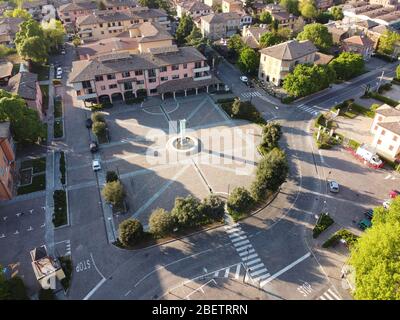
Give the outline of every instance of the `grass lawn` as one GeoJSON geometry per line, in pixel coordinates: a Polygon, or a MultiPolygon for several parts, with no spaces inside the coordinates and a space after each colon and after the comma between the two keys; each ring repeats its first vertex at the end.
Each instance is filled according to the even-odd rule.
{"type": "Polygon", "coordinates": [[[249,120],[248,121],[261,125],[266,124],[266,122],[255,106],[250,103],[250,102],[246,101],[245,104],[244,108],[242,108],[246,111],[241,113],[243,114],[237,115],[233,115],[232,108],[233,102],[224,102],[220,104],[221,108],[232,118],[237,119],[249,120]]]}
{"type": "Polygon", "coordinates": [[[61,138],[63,135],[63,124],[62,120],[55,120],[54,123],[54,138],[61,138]]]}
{"type": "Polygon", "coordinates": [[[73,267],[72,260],[70,256],[62,256],[64,257],[59,257],[59,260],[62,268],[65,274],[65,278],[61,280],[61,283],[64,289],[65,290],[66,290],[70,287],[71,277],[73,269],[73,267]]]}
{"type": "Polygon", "coordinates": [[[49,79],[49,74],[50,66],[48,65],[40,65],[32,64],[32,72],[38,74],[38,81],[50,80],[49,79]]]}
{"type": "Polygon", "coordinates": [[[31,168],[32,167],[33,168],[33,172],[34,174],[38,173],[45,172],[46,168],[46,157],[41,157],[43,158],[39,158],[28,160],[26,160],[21,163],[21,169],[31,168]]]}
{"type": "Polygon", "coordinates": [[[58,100],[54,99],[54,118],[58,118],[62,117],[63,114],[62,109],[62,104],[61,100],[58,100]]]}
{"type": "Polygon", "coordinates": [[[67,224],[67,209],[66,192],[63,190],[55,190],[53,194],[54,204],[53,223],[55,227],[58,227],[67,224]]]}
{"type": "Polygon", "coordinates": [[[43,105],[45,110],[49,109],[48,108],[48,102],[49,98],[48,94],[49,86],[47,85],[40,85],[41,91],[42,91],[43,99],[43,105]]]}
{"type": "Polygon", "coordinates": [[[331,225],[335,222],[334,221],[328,214],[324,213],[322,213],[319,220],[318,221],[317,225],[314,227],[313,232],[313,238],[316,238],[325,230],[331,225]]]}
{"type": "Polygon", "coordinates": [[[34,192],[38,191],[45,190],[46,186],[46,175],[44,174],[39,174],[41,175],[37,175],[33,176],[32,181],[33,182],[29,185],[18,187],[17,194],[20,195],[34,192]]]}
{"type": "Polygon", "coordinates": [[[65,185],[66,175],[65,177],[66,169],[65,156],[64,152],[61,152],[60,161],[60,162],[61,182],[64,186],[65,185]]]}

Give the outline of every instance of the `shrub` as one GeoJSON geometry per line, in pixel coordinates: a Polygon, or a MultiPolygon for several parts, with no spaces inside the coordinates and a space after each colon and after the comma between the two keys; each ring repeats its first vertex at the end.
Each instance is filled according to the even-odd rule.
{"type": "Polygon", "coordinates": [[[27,294],[27,290],[22,278],[16,276],[6,281],[6,289],[8,293],[9,300],[29,300],[29,298],[27,294]]]}
{"type": "Polygon", "coordinates": [[[171,212],[172,215],[179,225],[185,227],[192,227],[197,225],[203,222],[203,218],[202,213],[199,209],[200,205],[200,201],[192,196],[190,195],[185,198],[179,197],[176,198],[174,207],[171,212]]]}
{"type": "Polygon", "coordinates": [[[221,220],[224,216],[225,212],[225,208],[224,210],[225,205],[224,201],[219,198],[218,196],[214,195],[210,195],[210,196],[204,199],[201,204],[199,209],[205,221],[217,221],[221,220]]]}
{"type": "Polygon", "coordinates": [[[91,111],[93,112],[101,110],[104,108],[102,104],[92,104],[90,107],[91,111]]]}
{"type": "Polygon", "coordinates": [[[119,179],[119,178],[116,172],[114,171],[107,171],[106,176],[106,181],[107,183],[115,181],[118,181],[119,179]]]}
{"type": "Polygon", "coordinates": [[[239,214],[246,213],[249,208],[254,204],[254,200],[251,195],[249,191],[246,188],[242,187],[237,187],[233,189],[228,198],[227,205],[228,212],[231,214],[239,214]]]}
{"type": "Polygon", "coordinates": [[[45,289],[41,288],[38,295],[39,300],[56,300],[54,294],[53,290],[51,289],[45,289]]]}
{"type": "Polygon", "coordinates": [[[348,246],[350,246],[354,245],[358,238],[357,236],[353,234],[349,231],[345,229],[341,229],[335,233],[322,244],[322,248],[327,248],[332,246],[336,244],[339,240],[344,239],[346,242],[348,246]]]}
{"type": "Polygon", "coordinates": [[[376,112],[376,110],[381,106],[378,104],[372,104],[370,108],[370,109],[372,112],[376,112]]]}
{"type": "Polygon", "coordinates": [[[104,124],[105,120],[104,115],[102,113],[98,112],[93,112],[91,116],[91,120],[95,123],[96,122],[103,122],[104,124]]]}
{"type": "Polygon", "coordinates": [[[53,81],[52,79],[53,85],[57,86],[55,85],[61,85],[61,80],[57,79],[53,79],[53,81]]]}
{"type": "Polygon", "coordinates": [[[217,99],[217,101],[215,102],[220,103],[234,102],[236,98],[220,98],[222,99],[217,99]]]}
{"type": "Polygon", "coordinates": [[[360,143],[354,140],[350,139],[349,138],[348,147],[349,147],[354,150],[356,151],[360,145],[360,143]]]}
{"type": "Polygon", "coordinates": [[[107,182],[104,187],[102,191],[102,194],[106,201],[114,206],[120,206],[122,203],[125,196],[125,194],[124,189],[122,184],[119,180],[117,181],[107,182]]]}
{"type": "Polygon", "coordinates": [[[378,89],[378,93],[384,93],[382,92],[387,91],[391,90],[392,84],[390,83],[387,83],[380,85],[378,89]]]}
{"type": "Polygon", "coordinates": [[[139,240],[141,240],[144,234],[142,224],[136,219],[127,219],[119,224],[119,239],[123,246],[132,246],[136,244],[139,240]]]}
{"type": "Polygon", "coordinates": [[[72,271],[73,271],[73,268],[71,256],[60,256],[59,259],[61,267],[64,272],[65,276],[65,278],[61,280],[61,285],[63,286],[64,290],[66,290],[70,287],[72,271]]]}
{"type": "Polygon", "coordinates": [[[313,238],[317,238],[319,235],[321,233],[334,223],[334,220],[330,217],[328,213],[321,213],[321,215],[316,225],[313,230],[313,238]]]}
{"type": "Polygon", "coordinates": [[[263,127],[261,145],[264,150],[269,151],[278,146],[278,142],[281,136],[281,128],[280,124],[273,122],[269,123],[263,127]]]}
{"type": "Polygon", "coordinates": [[[61,226],[62,225],[67,224],[67,211],[66,192],[63,190],[55,190],[53,194],[54,205],[54,209],[53,218],[52,220],[55,227],[61,226]]]}
{"type": "Polygon", "coordinates": [[[105,136],[106,132],[106,124],[103,122],[95,122],[92,127],[92,130],[94,134],[98,137],[103,136],[105,136]]]}
{"type": "Polygon", "coordinates": [[[60,155],[60,168],[61,178],[60,178],[62,185],[65,185],[66,181],[66,174],[65,176],[66,170],[65,155],[63,151],[62,151],[60,155]]]}
{"type": "Polygon", "coordinates": [[[157,237],[161,237],[166,235],[172,231],[174,227],[175,222],[174,218],[170,213],[165,210],[161,208],[157,208],[159,209],[154,210],[151,215],[149,219],[149,231],[154,235],[157,237]]]}
{"type": "Polygon", "coordinates": [[[281,102],[285,104],[289,104],[295,100],[296,98],[292,96],[288,96],[281,98],[281,102]]]}
{"type": "Polygon", "coordinates": [[[371,90],[367,95],[368,97],[373,98],[389,105],[395,107],[398,105],[398,102],[394,100],[380,94],[375,92],[371,92],[371,90]]]}

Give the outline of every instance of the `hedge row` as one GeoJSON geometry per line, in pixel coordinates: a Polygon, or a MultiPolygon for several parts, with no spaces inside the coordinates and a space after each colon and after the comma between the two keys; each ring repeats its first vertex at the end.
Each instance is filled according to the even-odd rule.
{"type": "Polygon", "coordinates": [[[336,245],[338,241],[342,239],[345,240],[348,246],[351,246],[357,241],[358,237],[349,231],[345,229],[341,229],[335,233],[321,245],[323,248],[327,248],[336,245]]]}
{"type": "Polygon", "coordinates": [[[321,213],[321,215],[316,225],[313,230],[313,238],[316,238],[331,225],[334,223],[334,220],[330,217],[328,213],[321,213]]]}

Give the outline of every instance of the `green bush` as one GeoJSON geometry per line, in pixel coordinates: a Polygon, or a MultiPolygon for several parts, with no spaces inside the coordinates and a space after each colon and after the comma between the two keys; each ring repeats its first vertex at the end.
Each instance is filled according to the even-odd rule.
{"type": "Polygon", "coordinates": [[[345,229],[341,229],[335,233],[322,244],[322,248],[327,248],[336,245],[336,244],[339,240],[344,239],[346,242],[348,246],[353,246],[357,240],[358,238],[357,236],[353,234],[349,231],[345,229]]]}
{"type": "Polygon", "coordinates": [[[117,181],[107,182],[101,192],[106,201],[114,206],[118,207],[122,206],[123,201],[125,196],[125,193],[124,188],[122,184],[118,179],[117,181]]]}
{"type": "Polygon", "coordinates": [[[45,289],[41,288],[38,295],[39,300],[56,300],[54,294],[53,290],[51,289],[45,289]]]}
{"type": "Polygon", "coordinates": [[[67,207],[66,192],[63,190],[55,190],[53,194],[54,206],[53,218],[52,220],[55,227],[59,227],[59,226],[67,224],[67,207]]]}
{"type": "Polygon", "coordinates": [[[94,123],[97,122],[101,122],[105,123],[105,119],[103,114],[99,112],[95,112],[91,114],[91,119],[94,123]]]}
{"type": "Polygon", "coordinates": [[[354,150],[356,151],[361,144],[358,142],[354,140],[350,139],[349,138],[348,147],[349,147],[354,150]]]}
{"type": "Polygon", "coordinates": [[[256,108],[248,101],[242,101],[238,99],[233,102],[228,102],[222,103],[221,106],[227,114],[236,119],[242,119],[250,121],[259,124],[265,124],[266,122],[262,116],[256,108]]]}
{"type": "Polygon", "coordinates": [[[334,220],[330,217],[328,213],[321,213],[321,215],[316,225],[313,230],[313,238],[316,238],[325,230],[331,225],[334,223],[334,220]]]}
{"type": "Polygon", "coordinates": [[[373,98],[389,105],[393,107],[395,107],[399,104],[398,101],[396,101],[392,99],[375,92],[371,92],[371,90],[367,95],[367,97],[372,98],[373,98]]]}
{"type": "Polygon", "coordinates": [[[281,102],[285,104],[289,104],[295,100],[297,98],[292,96],[289,96],[281,98],[281,102]]]}
{"type": "Polygon", "coordinates": [[[62,151],[60,155],[60,168],[61,178],[60,178],[62,186],[63,185],[65,185],[66,181],[66,170],[65,155],[63,151],[62,151]]]}
{"type": "Polygon", "coordinates": [[[103,122],[95,122],[94,124],[93,122],[92,130],[94,134],[98,137],[104,137],[106,134],[106,124],[103,122]]]}
{"type": "Polygon", "coordinates": [[[254,200],[250,193],[246,188],[242,187],[237,187],[232,190],[232,191],[229,196],[227,202],[227,208],[228,212],[232,215],[238,215],[246,213],[254,204],[254,200]]]}
{"type": "Polygon", "coordinates": [[[10,279],[5,281],[4,284],[3,288],[0,287],[0,291],[4,292],[6,296],[5,300],[29,300],[29,298],[27,294],[27,289],[21,277],[15,276],[10,279]]]}
{"type": "Polygon", "coordinates": [[[378,89],[378,93],[380,93],[380,94],[384,92],[384,91],[388,91],[391,90],[392,84],[390,83],[387,83],[380,85],[378,89]]]}
{"type": "Polygon", "coordinates": [[[117,181],[119,180],[119,178],[116,172],[114,171],[107,171],[106,176],[106,181],[107,183],[117,181]]]}
{"type": "Polygon", "coordinates": [[[61,80],[57,79],[53,79],[52,82],[54,86],[59,85],[61,85],[61,80]]]}
{"type": "Polygon", "coordinates": [[[371,105],[370,110],[375,113],[376,111],[380,106],[380,105],[375,103],[371,105]]]}
{"type": "Polygon", "coordinates": [[[217,99],[217,101],[216,102],[220,104],[223,103],[227,103],[234,102],[236,98],[220,98],[222,99],[217,99]]]}
{"type": "Polygon", "coordinates": [[[225,208],[224,210],[225,205],[224,201],[219,198],[219,197],[215,195],[211,195],[204,199],[200,205],[199,210],[204,220],[204,222],[208,222],[219,221],[223,219],[225,212],[225,208]]]}
{"type": "Polygon", "coordinates": [[[104,109],[104,106],[101,104],[93,104],[88,108],[90,108],[92,112],[99,111],[104,109]]]}
{"type": "Polygon", "coordinates": [[[119,228],[119,239],[123,246],[132,246],[136,244],[143,238],[144,234],[143,227],[141,223],[136,219],[128,219],[120,223],[119,228]]]}
{"type": "Polygon", "coordinates": [[[61,285],[63,286],[64,290],[67,290],[70,286],[72,273],[73,269],[72,260],[70,256],[61,256],[63,257],[59,257],[60,264],[63,271],[64,271],[65,277],[65,278],[61,280],[61,285]]]}
{"type": "Polygon", "coordinates": [[[156,237],[161,237],[167,235],[171,232],[176,225],[176,223],[174,218],[170,213],[165,210],[161,208],[156,208],[158,209],[154,210],[150,216],[149,221],[149,229],[150,233],[154,235],[156,237]]]}
{"type": "Polygon", "coordinates": [[[269,151],[276,147],[278,147],[278,142],[280,138],[282,133],[280,124],[275,122],[270,122],[263,126],[262,136],[262,140],[260,145],[263,150],[265,151],[269,151]]]}
{"type": "Polygon", "coordinates": [[[54,120],[54,138],[59,138],[63,137],[64,134],[63,129],[63,123],[62,119],[56,119],[58,120],[54,120]]]}
{"type": "Polygon", "coordinates": [[[181,227],[193,227],[201,224],[204,222],[204,218],[200,209],[201,204],[199,200],[190,195],[185,198],[179,197],[176,198],[174,207],[171,212],[172,215],[177,222],[181,227]]]}

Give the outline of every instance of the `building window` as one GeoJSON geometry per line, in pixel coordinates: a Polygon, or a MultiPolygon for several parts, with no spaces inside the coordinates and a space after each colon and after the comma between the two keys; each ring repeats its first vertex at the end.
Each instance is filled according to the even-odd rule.
{"type": "Polygon", "coordinates": [[[101,90],[103,91],[106,90],[106,86],[101,86],[101,90]]]}
{"type": "Polygon", "coordinates": [[[112,80],[116,78],[115,75],[116,74],[108,74],[107,77],[108,80],[112,80]]]}
{"type": "Polygon", "coordinates": [[[201,68],[202,66],[202,62],[196,62],[195,64],[195,68],[201,68]]]}
{"type": "Polygon", "coordinates": [[[137,80],[136,83],[138,85],[143,85],[144,84],[144,80],[137,80]]]}
{"type": "Polygon", "coordinates": [[[150,89],[150,94],[154,94],[157,93],[157,89],[156,88],[154,89],[150,89]]]}
{"type": "Polygon", "coordinates": [[[179,79],[179,75],[172,75],[172,79],[174,80],[175,79],[179,79]]]}
{"type": "Polygon", "coordinates": [[[101,23],[98,25],[102,28],[103,27],[103,23],[101,23]]]}
{"type": "Polygon", "coordinates": [[[184,78],[187,78],[188,76],[188,74],[184,74],[184,78]]]}
{"type": "Polygon", "coordinates": [[[168,67],[164,66],[160,68],[160,72],[167,72],[167,68],[168,67]]]}
{"type": "Polygon", "coordinates": [[[117,84],[111,84],[113,85],[109,85],[109,89],[113,89],[117,88],[117,84]]]}
{"type": "Polygon", "coordinates": [[[149,78],[149,83],[155,83],[156,81],[156,79],[155,78],[151,78],[150,80],[149,78]]]}
{"type": "Polygon", "coordinates": [[[179,65],[172,65],[171,70],[172,68],[172,72],[173,71],[179,70],[179,65]]]}
{"type": "Polygon", "coordinates": [[[124,78],[130,77],[130,72],[123,72],[122,75],[123,79],[124,78]]]}
{"type": "Polygon", "coordinates": [[[104,34],[104,31],[101,31],[101,34],[104,34]]]}
{"type": "Polygon", "coordinates": [[[183,69],[187,69],[187,64],[185,64],[187,63],[183,64],[183,69]]]}
{"type": "Polygon", "coordinates": [[[135,70],[135,75],[138,76],[143,75],[143,70],[137,70],[136,72],[135,70]]]}
{"type": "Polygon", "coordinates": [[[103,75],[99,75],[101,76],[95,76],[95,81],[98,82],[103,81],[104,80],[103,75]]]}
{"type": "Polygon", "coordinates": [[[168,77],[161,77],[161,81],[168,81],[168,77]]]}
{"type": "Polygon", "coordinates": [[[379,145],[383,142],[380,140],[378,140],[377,143],[379,145]]]}
{"type": "Polygon", "coordinates": [[[81,95],[81,90],[77,90],[76,92],[78,97],[79,96],[81,95]]]}
{"type": "Polygon", "coordinates": [[[82,85],[84,89],[89,88],[91,88],[91,84],[90,81],[82,81],[82,85]]]}
{"type": "Polygon", "coordinates": [[[132,83],[130,82],[124,82],[124,90],[132,90],[132,83]]]}
{"type": "Polygon", "coordinates": [[[395,134],[393,137],[393,141],[397,141],[398,139],[398,138],[395,134]]]}
{"type": "Polygon", "coordinates": [[[391,151],[392,151],[394,147],[391,145],[389,147],[390,152],[391,151]]]}
{"type": "Polygon", "coordinates": [[[149,69],[148,72],[148,77],[156,77],[156,70],[154,69],[149,69]]]}

